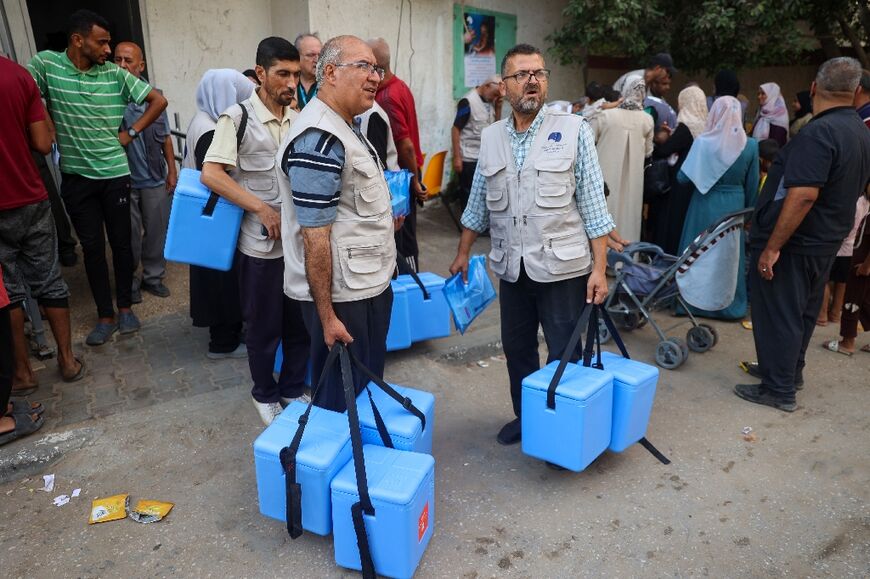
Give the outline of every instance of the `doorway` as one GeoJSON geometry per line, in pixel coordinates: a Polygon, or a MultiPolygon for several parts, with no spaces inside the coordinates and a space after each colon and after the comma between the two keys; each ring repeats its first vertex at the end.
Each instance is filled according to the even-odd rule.
{"type": "Polygon", "coordinates": [[[132,41],[144,49],[143,32],[140,9],[138,0],[84,0],[73,4],[63,0],[27,0],[27,6],[37,51],[46,50],[63,51],[67,45],[66,29],[68,17],[76,10],[83,8],[91,10],[107,19],[110,24],[111,42],[112,46],[122,41],[132,41]]]}

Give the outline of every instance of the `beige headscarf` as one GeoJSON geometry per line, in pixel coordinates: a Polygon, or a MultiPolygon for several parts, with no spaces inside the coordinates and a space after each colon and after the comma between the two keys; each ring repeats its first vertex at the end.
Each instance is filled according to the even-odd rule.
{"type": "Polygon", "coordinates": [[[691,86],[684,89],[679,93],[678,101],[679,112],[677,118],[677,122],[686,125],[694,138],[697,138],[700,134],[704,132],[708,114],[705,92],[697,86],[691,86]]]}

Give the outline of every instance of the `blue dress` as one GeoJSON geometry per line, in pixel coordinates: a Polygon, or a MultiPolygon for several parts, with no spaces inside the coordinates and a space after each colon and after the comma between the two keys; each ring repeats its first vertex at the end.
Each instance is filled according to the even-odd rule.
{"type": "MultiPolygon", "coordinates": [[[[680,254],[684,251],[697,236],[716,220],[729,213],[754,206],[758,194],[759,178],[759,168],[758,145],[755,139],[749,137],[743,151],[734,163],[704,196],[696,188],[693,190],[680,241],[680,254]]],[[[748,303],[745,274],[745,243],[741,241],[740,248],[739,276],[734,301],[724,309],[716,311],[706,311],[691,307],[692,313],[703,317],[731,320],[741,319],[746,316],[748,303]]],[[[682,171],[678,175],[678,181],[686,183],[691,182],[682,171]]],[[[745,234],[740,233],[743,241],[745,234]]]]}

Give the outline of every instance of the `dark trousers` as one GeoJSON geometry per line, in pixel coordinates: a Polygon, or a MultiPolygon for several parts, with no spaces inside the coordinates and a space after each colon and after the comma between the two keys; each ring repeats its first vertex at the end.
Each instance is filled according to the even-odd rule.
{"type": "Polygon", "coordinates": [[[757,264],[762,249],[752,248],[749,275],[751,314],[756,351],[763,385],[775,395],[787,402],[795,400],[795,383],[802,381],[802,372],[805,365],[805,352],[812,336],[834,256],[813,256],[782,252],[773,269],[774,276],[771,281],[763,280],[757,270],[757,264]]]}
{"type": "Polygon", "coordinates": [[[130,176],[99,180],[91,179],[74,174],[62,173],[62,195],[66,208],[82,247],[85,267],[89,284],[99,317],[106,318],[114,316],[108,267],[105,248],[106,235],[112,250],[117,308],[129,308],[131,304],[133,261],[131,243],[130,192],[130,176]]]}
{"type": "Polygon", "coordinates": [[[252,395],[255,400],[264,403],[278,402],[280,397],[295,398],[303,394],[309,351],[309,337],[301,315],[300,302],[288,298],[283,291],[284,262],[282,258],[272,259],[261,259],[237,253],[236,257],[239,271],[239,285],[243,319],[247,323],[246,340],[249,366],[253,382],[252,395]],[[277,383],[272,375],[279,341],[282,345],[283,364],[277,383]]]}
{"type": "Polygon", "coordinates": [[[7,406],[11,395],[14,370],[14,362],[12,334],[11,328],[10,313],[11,308],[18,306],[11,305],[0,309],[0,408],[2,408],[1,417],[6,414],[7,406]]]}
{"type": "MultiPolygon", "coordinates": [[[[586,283],[589,275],[556,282],[543,283],[530,280],[521,263],[519,278],[516,282],[500,281],[499,296],[501,323],[501,336],[510,382],[510,391],[514,412],[518,418],[521,414],[522,379],[541,368],[538,350],[538,326],[542,327],[548,350],[547,363],[561,358],[576,324],[586,296],[586,283]]],[[[578,343],[578,347],[571,357],[571,361],[578,361],[581,350],[578,343]]]]}
{"type": "Polygon", "coordinates": [[[463,161],[461,174],[459,176],[460,199],[461,207],[463,211],[467,204],[472,186],[474,174],[477,167],[477,160],[473,161],[463,161]]]}
{"type": "Polygon", "coordinates": [[[870,331],[870,276],[857,276],[857,269],[865,260],[870,252],[870,223],[864,231],[863,238],[856,241],[857,246],[852,257],[851,264],[845,290],[844,303],[841,316],[840,335],[844,338],[856,338],[858,334],[858,323],[860,322],[865,332],[870,331]]]}
{"type": "MultiPolygon", "coordinates": [[[[390,286],[384,292],[373,298],[350,302],[332,303],[335,312],[353,338],[350,349],[363,364],[377,376],[382,377],[385,363],[386,345],[386,338],[390,320],[393,296],[390,286]]],[[[303,316],[311,337],[312,387],[316,385],[324,369],[324,365],[329,351],[324,341],[323,330],[314,302],[302,302],[303,316]]],[[[346,411],[342,379],[337,361],[326,381],[317,393],[314,402],[317,406],[340,412],[346,411]]],[[[355,367],[352,372],[355,390],[358,395],[368,381],[355,367]]]]}

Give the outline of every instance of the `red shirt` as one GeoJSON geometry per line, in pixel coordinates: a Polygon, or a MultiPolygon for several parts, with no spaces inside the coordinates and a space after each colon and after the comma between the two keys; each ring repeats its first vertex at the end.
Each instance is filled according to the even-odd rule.
{"type": "Polygon", "coordinates": [[[387,81],[381,83],[376,94],[376,100],[387,113],[389,117],[395,143],[409,137],[414,146],[418,168],[422,170],[423,160],[420,144],[416,111],[414,98],[408,85],[394,75],[387,81]]]}
{"type": "Polygon", "coordinates": [[[36,83],[27,70],[11,60],[0,56],[0,140],[0,210],[8,210],[36,203],[49,198],[31,153],[27,130],[30,124],[45,120],[46,114],[36,83]]]}
{"type": "Polygon", "coordinates": [[[0,268],[0,309],[4,308],[10,304],[10,302],[6,292],[5,287],[3,283],[2,272],[2,268],[0,268]]]}

